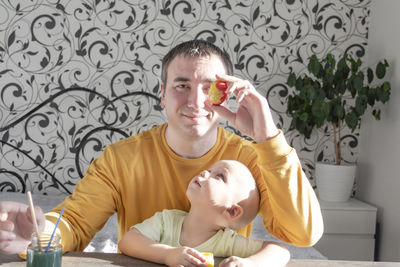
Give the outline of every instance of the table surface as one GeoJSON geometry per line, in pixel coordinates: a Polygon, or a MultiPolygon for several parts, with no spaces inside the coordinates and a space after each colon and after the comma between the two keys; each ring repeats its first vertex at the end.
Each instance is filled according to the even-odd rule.
{"type": "MultiPolygon", "coordinates": [[[[95,267],[104,266],[108,267],[125,266],[130,266],[137,267],[135,266],[151,267],[164,266],[157,264],[132,258],[122,254],[102,253],[93,253],[69,252],[63,255],[62,266],[65,267],[86,267],[97,266],[95,267]]],[[[400,267],[400,262],[378,262],[356,261],[321,260],[309,259],[292,259],[287,265],[287,267],[333,267],[342,266],[346,267],[351,266],[358,267],[356,266],[365,267],[400,267]]],[[[5,267],[19,267],[26,266],[26,262],[22,260],[16,255],[6,255],[0,254],[0,266],[5,267]]],[[[222,259],[217,257],[215,260],[215,267],[222,259]]]]}

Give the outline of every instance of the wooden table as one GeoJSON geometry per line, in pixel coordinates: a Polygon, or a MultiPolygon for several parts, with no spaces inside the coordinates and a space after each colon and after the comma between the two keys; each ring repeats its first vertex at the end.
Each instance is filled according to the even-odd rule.
{"type": "MultiPolygon", "coordinates": [[[[104,266],[108,267],[127,266],[140,267],[138,266],[149,267],[160,267],[161,265],[132,258],[121,254],[100,253],[69,252],[63,255],[62,266],[65,267],[97,267],[104,266]]],[[[317,260],[307,259],[293,259],[288,263],[287,267],[351,267],[400,267],[400,262],[378,262],[356,261],[317,260]]],[[[16,255],[6,255],[0,254],[0,267],[19,267],[26,266],[26,262],[22,260],[16,255]]],[[[223,259],[217,258],[215,267],[223,259]]]]}

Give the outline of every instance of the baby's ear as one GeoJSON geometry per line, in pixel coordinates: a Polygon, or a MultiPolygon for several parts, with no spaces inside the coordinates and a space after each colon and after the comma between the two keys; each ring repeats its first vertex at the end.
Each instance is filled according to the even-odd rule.
{"type": "Polygon", "coordinates": [[[229,208],[226,208],[225,212],[224,212],[228,219],[232,220],[240,218],[243,213],[243,208],[240,206],[235,204],[229,208]]]}

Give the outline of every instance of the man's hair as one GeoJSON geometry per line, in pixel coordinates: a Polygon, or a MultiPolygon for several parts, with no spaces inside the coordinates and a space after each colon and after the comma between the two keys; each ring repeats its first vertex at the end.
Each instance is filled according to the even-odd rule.
{"type": "Polygon", "coordinates": [[[176,56],[182,55],[186,57],[201,57],[214,55],[219,57],[226,69],[227,75],[233,75],[233,66],[231,61],[229,55],[218,47],[211,43],[203,40],[199,40],[194,40],[188,41],[180,44],[171,49],[164,57],[162,61],[162,65],[161,80],[166,85],[167,77],[167,70],[169,65],[176,56]]]}

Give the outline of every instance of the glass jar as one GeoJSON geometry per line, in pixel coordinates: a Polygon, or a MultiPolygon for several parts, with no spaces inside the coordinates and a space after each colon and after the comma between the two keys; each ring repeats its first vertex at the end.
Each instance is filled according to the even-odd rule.
{"type": "Polygon", "coordinates": [[[59,234],[55,234],[49,247],[49,243],[51,235],[46,233],[40,234],[39,239],[36,233],[33,233],[31,237],[31,243],[27,249],[27,267],[61,267],[62,259],[62,252],[61,239],[59,234]]]}

